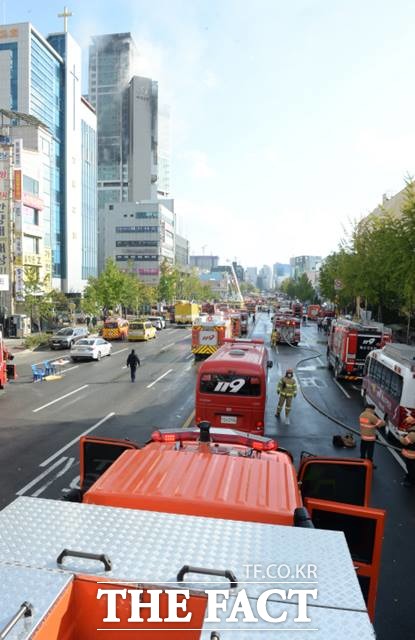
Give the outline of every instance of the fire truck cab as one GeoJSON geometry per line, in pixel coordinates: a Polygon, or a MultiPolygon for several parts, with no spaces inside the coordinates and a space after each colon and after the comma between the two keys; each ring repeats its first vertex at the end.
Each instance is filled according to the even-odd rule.
{"type": "Polygon", "coordinates": [[[293,312],[290,310],[290,314],[278,312],[273,319],[273,328],[271,336],[271,342],[273,345],[281,343],[289,344],[297,346],[301,339],[301,322],[299,318],[293,316],[293,312]]]}
{"type": "Polygon", "coordinates": [[[232,336],[232,324],[230,318],[225,318],[223,314],[219,314],[212,316],[203,316],[196,318],[192,327],[192,352],[195,356],[195,360],[208,357],[218,350],[219,347],[224,343],[225,339],[230,339],[232,336]]]}

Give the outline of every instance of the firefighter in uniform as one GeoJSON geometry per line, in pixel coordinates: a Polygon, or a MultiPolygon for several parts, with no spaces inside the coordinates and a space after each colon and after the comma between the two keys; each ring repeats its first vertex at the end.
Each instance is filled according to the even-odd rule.
{"type": "Polygon", "coordinates": [[[405,419],[403,424],[409,428],[407,434],[404,436],[400,437],[400,441],[404,446],[401,452],[406,461],[407,473],[402,482],[403,486],[410,487],[415,486],[415,418],[411,416],[405,419]]]}
{"type": "MultiPolygon", "coordinates": [[[[371,404],[367,404],[366,407],[359,417],[360,432],[361,438],[360,453],[360,457],[364,459],[368,459],[373,463],[374,448],[376,440],[376,429],[385,426],[385,422],[375,415],[375,407],[371,404]]],[[[373,468],[376,468],[375,464],[373,468]]]]}
{"type": "Polygon", "coordinates": [[[288,417],[291,409],[292,399],[296,396],[297,392],[297,386],[294,378],[292,369],[287,369],[284,377],[280,379],[280,380],[277,386],[277,392],[279,395],[279,399],[275,415],[278,419],[285,403],[285,414],[288,419],[288,417]]]}

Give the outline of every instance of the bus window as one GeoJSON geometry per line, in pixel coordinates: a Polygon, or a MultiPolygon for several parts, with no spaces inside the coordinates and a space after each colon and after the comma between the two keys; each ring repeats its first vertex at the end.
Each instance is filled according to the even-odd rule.
{"type": "Polygon", "coordinates": [[[401,376],[395,372],[393,372],[391,384],[391,394],[395,399],[400,400],[402,394],[403,384],[403,380],[401,376]]]}
{"type": "Polygon", "coordinates": [[[200,381],[200,393],[225,394],[229,394],[241,396],[260,396],[261,390],[260,379],[257,377],[243,376],[224,374],[202,374],[200,381]]]}

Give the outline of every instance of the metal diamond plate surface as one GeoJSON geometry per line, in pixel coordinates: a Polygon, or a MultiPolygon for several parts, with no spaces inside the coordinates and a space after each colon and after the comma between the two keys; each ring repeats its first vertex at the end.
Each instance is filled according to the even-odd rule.
{"type": "Polygon", "coordinates": [[[11,632],[7,636],[7,640],[24,640],[30,637],[42,619],[68,584],[73,580],[73,576],[60,572],[52,572],[24,567],[9,566],[5,565],[0,567],[0,630],[8,623],[19,610],[24,600],[33,605],[33,615],[18,622],[11,632]]]}
{"type": "Polygon", "coordinates": [[[287,620],[278,623],[266,622],[259,618],[254,604],[251,600],[252,611],[259,622],[226,622],[232,611],[234,599],[229,599],[227,605],[226,612],[218,611],[220,622],[212,623],[205,623],[201,636],[201,640],[211,640],[211,635],[215,630],[219,635],[221,640],[274,640],[281,635],[285,639],[314,638],[332,640],[375,640],[375,633],[367,615],[361,612],[339,610],[311,607],[307,608],[307,614],[311,621],[307,623],[299,623],[294,621],[298,613],[298,608],[294,605],[270,602],[267,607],[268,614],[276,619],[287,611],[287,620]]]}
{"type": "MultiPolygon", "coordinates": [[[[108,555],[112,562],[112,570],[106,573],[101,562],[71,558],[64,559],[63,570],[70,572],[84,572],[105,578],[154,584],[175,583],[177,574],[183,565],[232,570],[240,584],[251,597],[258,597],[266,588],[295,588],[298,577],[289,575],[285,580],[293,580],[290,584],[269,579],[261,573],[255,576],[248,572],[247,565],[261,565],[264,571],[271,565],[284,565],[294,572],[297,565],[315,564],[317,573],[317,585],[298,584],[297,587],[318,588],[318,605],[365,611],[365,606],[343,534],[338,532],[322,531],[263,524],[115,508],[34,498],[20,497],[0,512],[0,564],[13,562],[38,568],[57,569],[56,558],[64,548],[75,550],[108,555]]],[[[227,588],[230,584],[222,579],[206,576],[188,575],[187,580],[203,580],[199,583],[181,583],[188,588],[207,588],[217,581],[216,588],[227,588]]]]}

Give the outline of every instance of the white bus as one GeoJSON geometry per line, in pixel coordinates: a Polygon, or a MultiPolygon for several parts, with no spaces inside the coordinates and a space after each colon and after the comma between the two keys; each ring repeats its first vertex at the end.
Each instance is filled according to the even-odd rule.
{"type": "Polygon", "coordinates": [[[396,437],[404,435],[407,430],[402,423],[410,415],[415,417],[415,347],[403,344],[391,343],[380,349],[371,351],[366,358],[363,374],[362,389],[362,397],[368,402],[375,405],[377,414],[385,420],[386,424],[385,430],[387,434],[391,433],[396,437]]]}

